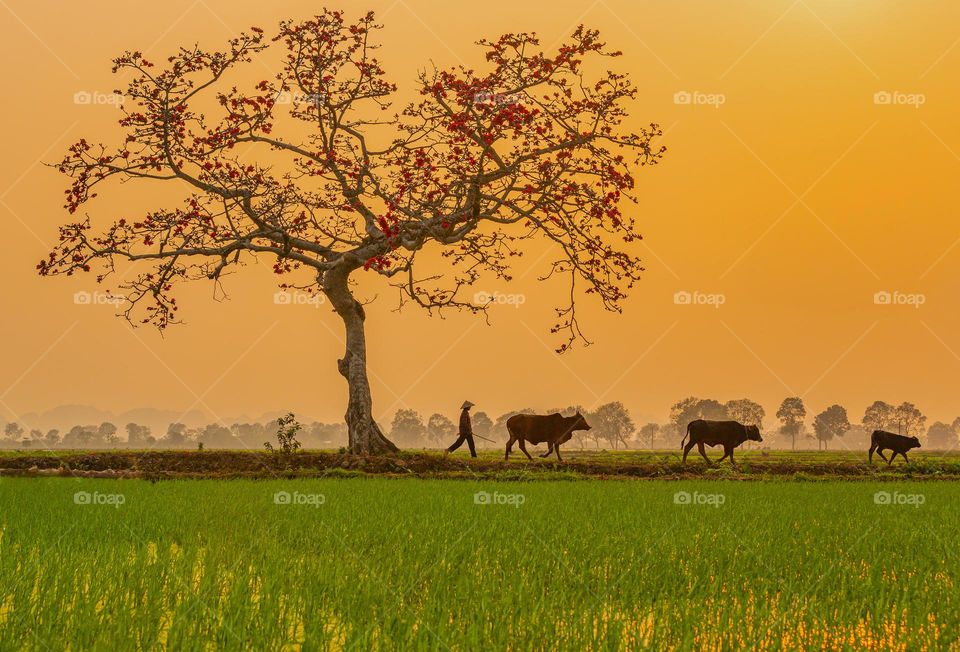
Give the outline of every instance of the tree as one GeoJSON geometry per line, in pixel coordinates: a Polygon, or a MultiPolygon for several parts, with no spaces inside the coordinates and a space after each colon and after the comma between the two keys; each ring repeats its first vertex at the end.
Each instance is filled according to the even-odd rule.
{"type": "Polygon", "coordinates": [[[898,432],[906,436],[918,436],[923,433],[923,429],[927,419],[915,405],[908,402],[904,402],[895,408],[893,415],[894,422],[898,428],[898,432]]]}
{"type": "Polygon", "coordinates": [[[590,422],[598,437],[606,440],[612,448],[616,449],[620,443],[629,448],[627,441],[634,434],[635,426],[625,406],[620,402],[612,402],[600,406],[592,413],[590,422]]]}
{"type": "Polygon", "coordinates": [[[822,445],[823,449],[827,448],[828,442],[836,437],[842,437],[851,426],[849,422],[846,410],[842,406],[834,404],[827,408],[815,417],[813,426],[818,442],[818,449],[822,445]]]}
{"type": "Polygon", "coordinates": [[[791,441],[791,448],[795,450],[797,436],[803,432],[803,425],[806,414],[806,410],[801,397],[788,397],[783,400],[775,416],[782,422],[779,431],[784,436],[790,437],[791,441]]]}
{"type": "Polygon", "coordinates": [[[654,448],[654,443],[661,429],[660,425],[652,422],[650,422],[641,427],[639,431],[639,440],[646,445],[647,448],[652,449],[654,448]]]}
{"type": "Polygon", "coordinates": [[[114,446],[119,440],[116,434],[118,430],[115,424],[108,422],[103,422],[98,429],[98,433],[101,439],[106,443],[114,446]]]}
{"type": "Polygon", "coordinates": [[[876,401],[866,408],[862,421],[862,423],[867,429],[874,430],[889,430],[891,426],[895,421],[894,416],[895,408],[891,405],[883,401],[876,401]]]}
{"type": "Polygon", "coordinates": [[[125,425],[125,429],[127,433],[127,443],[128,447],[138,447],[146,444],[151,431],[150,426],[143,426],[132,422],[125,425]]]}
{"type": "Polygon", "coordinates": [[[161,440],[164,445],[172,448],[184,446],[188,441],[186,424],[180,423],[171,423],[168,427],[166,434],[161,440]]]}
{"type": "Polygon", "coordinates": [[[562,334],[561,352],[583,337],[577,317],[576,298],[587,292],[605,309],[619,313],[625,294],[638,280],[643,267],[627,245],[640,239],[634,219],[620,211],[623,202],[636,201],[634,168],[659,163],[666,149],[654,143],[662,133],[657,124],[633,134],[625,129],[626,107],[638,93],[626,74],[608,72],[597,80],[587,79],[583,63],[620,55],[607,49],[596,31],[580,27],[554,52],[543,53],[534,34],[511,34],[477,43],[485,52],[486,70],[427,70],[418,77],[419,100],[393,115],[386,113],[395,88],[376,57],[376,25],[372,12],[350,24],[341,11],[327,11],[303,23],[282,22],[273,40],[257,27],[233,37],[224,52],[185,47],[157,66],[138,52],[127,52],[114,60],[114,71],[132,76],[124,92],[123,143],[115,147],[79,140],[57,166],[71,181],[64,208],[74,214],[112,181],[167,182],[191,193],[182,206],[152,210],[140,219],[121,218],[95,231],[89,218],[61,226],[59,244],[37,267],[41,275],[97,271],[99,281],[112,274],[118,261],[152,265],[119,285],[127,319],[164,328],[178,321],[175,288],[181,281],[210,280],[218,288],[225,274],[259,256],[269,258],[282,283],[325,294],[345,327],[345,353],[337,364],[348,385],[347,420],[351,453],[396,451],[373,419],[365,337],[365,311],[352,285],[369,286],[377,275],[397,284],[401,301],[435,312],[451,308],[483,313],[487,307],[470,301],[470,287],[486,272],[504,281],[511,280],[510,262],[528,240],[539,237],[556,251],[543,277],[559,277],[570,284],[551,331],[562,334]],[[273,43],[287,51],[277,79],[244,84],[241,71],[273,43]],[[446,255],[445,274],[421,270],[422,250],[446,255]],[[276,102],[291,91],[292,103],[276,102]],[[219,107],[204,116],[200,107],[219,107]]]}
{"type": "Polygon", "coordinates": [[[49,429],[45,436],[45,440],[48,447],[52,448],[56,446],[60,443],[60,434],[58,429],[49,429]]]}
{"type": "Polygon", "coordinates": [[[729,417],[725,406],[714,399],[702,399],[695,397],[688,397],[671,406],[670,421],[678,435],[685,433],[687,425],[697,419],[724,420],[729,417]]]}
{"type": "Polygon", "coordinates": [[[391,431],[391,439],[412,445],[421,444],[426,431],[421,415],[416,411],[412,409],[401,408],[396,411],[392,424],[391,431]]]}
{"type": "Polygon", "coordinates": [[[19,424],[15,422],[9,422],[4,427],[4,435],[10,440],[15,442],[20,439],[25,429],[19,424]]]}
{"type": "Polygon", "coordinates": [[[932,424],[927,431],[927,443],[930,448],[941,450],[952,450],[956,448],[958,441],[957,432],[952,425],[937,421],[932,424]]]}
{"type": "Polygon", "coordinates": [[[740,422],[746,425],[755,425],[762,428],[762,423],[765,416],[765,410],[760,404],[745,398],[727,401],[725,408],[729,418],[740,422]]]}
{"type": "Polygon", "coordinates": [[[451,420],[445,416],[438,413],[435,413],[429,417],[426,429],[429,440],[441,448],[444,442],[453,438],[457,431],[457,428],[451,420]]]}
{"type": "Polygon", "coordinates": [[[486,413],[481,411],[472,416],[472,427],[475,434],[483,438],[490,438],[494,424],[490,417],[486,413]]]}

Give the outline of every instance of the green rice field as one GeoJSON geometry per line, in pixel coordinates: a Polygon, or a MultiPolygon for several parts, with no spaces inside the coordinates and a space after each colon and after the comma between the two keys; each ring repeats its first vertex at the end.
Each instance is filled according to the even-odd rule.
{"type": "Polygon", "coordinates": [[[402,650],[763,649],[960,649],[960,499],[960,488],[947,482],[639,481],[562,481],[510,482],[367,478],[244,481],[230,480],[143,481],[57,478],[0,478],[0,649],[199,650],[402,650]]]}

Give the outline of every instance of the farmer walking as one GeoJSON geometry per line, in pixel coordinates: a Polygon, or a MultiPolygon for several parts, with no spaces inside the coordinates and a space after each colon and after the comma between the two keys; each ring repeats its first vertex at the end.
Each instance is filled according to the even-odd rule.
{"type": "Polygon", "coordinates": [[[457,450],[466,440],[472,457],[477,458],[469,410],[474,404],[469,401],[465,401],[462,406],[462,410],[459,423],[459,436],[455,442],[446,450],[446,455],[457,450]]]}

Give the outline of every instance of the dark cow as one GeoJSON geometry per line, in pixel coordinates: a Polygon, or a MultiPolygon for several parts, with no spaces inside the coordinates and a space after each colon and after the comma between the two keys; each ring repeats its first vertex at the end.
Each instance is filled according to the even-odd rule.
{"type": "Polygon", "coordinates": [[[681,443],[684,464],[690,450],[696,445],[701,456],[710,464],[710,459],[705,455],[704,445],[714,446],[722,445],[725,453],[718,463],[729,457],[732,465],[736,466],[734,459],[734,449],[745,441],[762,441],[758,426],[752,425],[744,425],[736,421],[711,421],[699,419],[689,423],[684,437],[681,443]],[[689,443],[683,445],[689,435],[689,443]]]}
{"type": "Polygon", "coordinates": [[[871,444],[868,455],[870,463],[875,451],[890,465],[895,457],[899,454],[903,457],[905,461],[909,461],[907,457],[906,452],[914,448],[918,448],[922,445],[917,437],[908,437],[880,430],[874,430],[871,436],[871,444]],[[883,451],[885,449],[894,451],[889,460],[884,456],[883,451]]]}
{"type": "Polygon", "coordinates": [[[505,459],[508,459],[513,443],[518,441],[520,450],[532,460],[530,455],[525,446],[526,441],[532,444],[548,443],[548,450],[540,457],[545,457],[555,450],[558,460],[563,461],[560,452],[560,445],[570,440],[574,431],[591,429],[582,415],[578,411],[575,416],[565,417],[558,413],[544,416],[540,415],[518,414],[511,417],[507,420],[506,424],[510,437],[506,445],[505,459]]]}

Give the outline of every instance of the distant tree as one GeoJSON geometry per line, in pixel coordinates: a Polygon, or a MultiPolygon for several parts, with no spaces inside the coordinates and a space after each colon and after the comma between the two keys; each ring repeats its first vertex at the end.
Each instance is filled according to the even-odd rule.
{"type": "Polygon", "coordinates": [[[927,431],[927,445],[931,448],[938,450],[952,450],[956,448],[958,443],[957,430],[951,425],[939,421],[932,424],[927,431]]]}
{"type": "Polygon", "coordinates": [[[4,428],[4,433],[7,439],[15,442],[19,440],[23,434],[24,428],[19,424],[15,422],[8,422],[4,428]]]}
{"type": "Polygon", "coordinates": [[[724,406],[730,419],[735,420],[746,425],[755,425],[762,428],[762,423],[765,416],[765,410],[760,404],[745,398],[743,399],[736,399],[728,401],[724,406]]]}
{"type": "Polygon", "coordinates": [[[112,438],[114,438],[118,430],[114,424],[109,422],[104,422],[99,426],[98,433],[103,440],[109,442],[117,440],[112,438]]]}
{"type": "Polygon", "coordinates": [[[161,440],[162,445],[173,448],[185,446],[188,442],[187,427],[184,423],[171,423],[168,427],[166,434],[161,440]]]}
{"type": "Polygon", "coordinates": [[[818,449],[822,445],[823,449],[827,449],[829,440],[830,441],[836,437],[841,437],[851,428],[846,411],[842,406],[834,404],[827,408],[815,417],[813,426],[818,443],[818,449]]]}
{"type": "Polygon", "coordinates": [[[895,412],[895,407],[883,401],[876,401],[866,408],[862,421],[863,426],[870,430],[890,430],[891,426],[895,420],[894,414],[895,412]]]}
{"type": "Polygon", "coordinates": [[[41,430],[37,429],[32,429],[30,432],[30,439],[35,441],[39,441],[43,439],[43,434],[41,430]]]}
{"type": "Polygon", "coordinates": [[[959,434],[960,436],[960,416],[959,416],[954,419],[954,420],[951,425],[951,426],[955,433],[959,434]]]}
{"type": "Polygon", "coordinates": [[[494,427],[494,423],[487,413],[481,411],[472,416],[472,427],[475,434],[481,437],[491,438],[491,433],[494,427]]]}
{"type": "Polygon", "coordinates": [[[635,425],[627,409],[620,401],[603,404],[592,412],[588,421],[599,437],[609,443],[612,448],[617,449],[621,443],[628,448],[628,441],[635,431],[635,425]]]}
{"type": "Polygon", "coordinates": [[[264,424],[258,423],[245,423],[243,424],[233,424],[230,429],[242,447],[250,449],[255,446],[259,446],[258,442],[262,441],[269,436],[269,430],[264,424]]]}
{"type": "Polygon", "coordinates": [[[796,450],[796,439],[803,431],[803,427],[806,411],[802,398],[798,397],[788,397],[783,400],[776,414],[781,423],[779,431],[783,436],[791,438],[791,449],[796,450]]]}
{"type": "Polygon", "coordinates": [[[899,433],[905,436],[917,436],[922,435],[927,418],[913,403],[905,402],[895,408],[894,415],[894,420],[897,425],[899,433]]]}
{"type": "Polygon", "coordinates": [[[435,444],[439,447],[442,447],[444,442],[451,440],[457,432],[457,428],[451,420],[447,417],[438,413],[435,413],[429,417],[426,428],[429,441],[435,444]]]}
{"type": "Polygon", "coordinates": [[[55,429],[49,429],[45,436],[45,440],[48,447],[52,448],[57,446],[60,442],[60,434],[59,430],[55,429]]]}
{"type": "Polygon", "coordinates": [[[423,422],[421,415],[413,409],[402,408],[397,410],[392,423],[390,437],[394,442],[409,445],[421,445],[426,432],[426,428],[423,422]]]}
{"type": "Polygon", "coordinates": [[[660,434],[661,426],[656,423],[651,422],[646,424],[639,429],[639,434],[638,441],[647,448],[653,449],[656,438],[660,434]]]}
{"type": "Polygon", "coordinates": [[[127,443],[128,447],[139,447],[145,445],[150,434],[150,426],[143,426],[132,422],[125,425],[125,429],[127,433],[127,443]]]}
{"type": "Polygon", "coordinates": [[[198,444],[202,444],[205,448],[234,448],[236,441],[231,430],[225,426],[215,423],[210,423],[199,434],[197,439],[198,444]]]}
{"type": "Polygon", "coordinates": [[[64,444],[68,446],[81,448],[88,447],[97,439],[97,426],[84,426],[76,425],[70,429],[64,438],[64,444]]]}
{"type": "Polygon", "coordinates": [[[687,426],[690,422],[698,419],[717,420],[725,420],[729,418],[726,407],[718,401],[713,399],[702,399],[695,397],[688,397],[671,406],[669,421],[678,435],[685,433],[687,426]]]}

